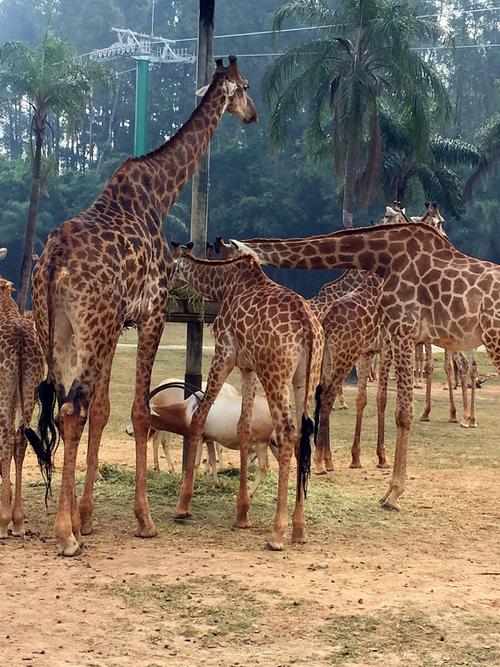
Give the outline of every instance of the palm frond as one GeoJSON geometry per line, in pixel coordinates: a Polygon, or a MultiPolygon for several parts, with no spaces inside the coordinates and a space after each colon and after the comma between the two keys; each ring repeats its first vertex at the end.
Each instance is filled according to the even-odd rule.
{"type": "Polygon", "coordinates": [[[278,33],[287,19],[294,19],[300,23],[312,25],[329,25],[338,20],[337,14],[329,8],[327,4],[321,0],[290,0],[282,5],[274,14],[272,29],[278,33]]]}

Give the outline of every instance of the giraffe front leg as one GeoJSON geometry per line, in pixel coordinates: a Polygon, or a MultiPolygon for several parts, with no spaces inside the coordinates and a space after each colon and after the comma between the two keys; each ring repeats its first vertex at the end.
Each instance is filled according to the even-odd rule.
{"type": "Polygon", "coordinates": [[[358,377],[358,382],[356,406],[356,419],[354,440],[351,451],[352,460],[349,467],[352,469],[361,468],[360,454],[361,452],[361,432],[363,413],[367,403],[367,384],[371,363],[371,356],[363,355],[359,360],[357,365],[358,377]]]}
{"type": "Polygon", "coordinates": [[[248,470],[248,453],[252,432],[252,416],[253,406],[256,389],[256,374],[252,371],[242,371],[242,402],[241,413],[237,428],[237,438],[240,448],[240,486],[237,501],[237,512],[234,526],[240,528],[247,528],[252,526],[248,515],[250,501],[247,476],[248,470]]]}
{"type": "Polygon", "coordinates": [[[135,395],[132,410],[132,418],[136,447],[136,469],[134,511],[138,524],[135,533],[135,537],[148,538],[155,537],[157,533],[156,527],[151,517],[147,492],[147,444],[151,421],[148,398],[150,389],[152,368],[164,325],[163,318],[163,300],[159,302],[153,310],[154,315],[139,324],[138,331],[138,338],[135,395]]]}
{"type": "Polygon", "coordinates": [[[454,355],[449,351],[445,350],[445,371],[447,378],[447,382],[449,398],[449,423],[457,423],[457,414],[456,407],[454,399],[454,370],[453,363],[454,355]]]}
{"type": "Polygon", "coordinates": [[[187,464],[175,513],[175,520],[183,520],[191,515],[191,503],[194,487],[196,455],[203,439],[203,431],[208,413],[218,395],[223,384],[235,364],[235,356],[232,346],[216,345],[216,348],[207,380],[207,385],[203,399],[193,415],[189,435],[189,447],[187,464]]]}
{"type": "Polygon", "coordinates": [[[468,388],[467,386],[470,373],[470,368],[469,363],[466,357],[463,353],[457,353],[455,356],[456,362],[459,372],[462,397],[463,416],[460,425],[463,428],[469,428],[469,417],[470,411],[468,397],[468,388]]]}
{"type": "Polygon", "coordinates": [[[413,363],[414,343],[410,337],[396,337],[391,341],[396,369],[397,383],[397,397],[396,416],[397,436],[392,479],[388,491],[382,499],[381,504],[384,509],[400,510],[398,499],[405,489],[408,440],[413,414],[413,363]]]}
{"type": "Polygon", "coordinates": [[[426,343],[424,347],[425,349],[425,360],[424,371],[426,386],[426,393],[424,409],[419,421],[426,422],[430,421],[431,403],[432,398],[431,394],[432,390],[433,362],[432,351],[432,347],[430,343],[426,343]]]}
{"type": "Polygon", "coordinates": [[[376,451],[378,459],[377,468],[385,469],[389,467],[386,459],[385,438],[385,413],[387,402],[388,383],[390,366],[392,361],[392,352],[389,342],[385,341],[381,349],[377,393],[377,442],[376,451]]]}
{"type": "Polygon", "coordinates": [[[475,405],[476,383],[478,374],[477,367],[476,352],[477,351],[473,350],[470,355],[470,375],[471,391],[470,408],[468,418],[469,428],[476,428],[478,424],[477,423],[475,413],[475,405]]]}

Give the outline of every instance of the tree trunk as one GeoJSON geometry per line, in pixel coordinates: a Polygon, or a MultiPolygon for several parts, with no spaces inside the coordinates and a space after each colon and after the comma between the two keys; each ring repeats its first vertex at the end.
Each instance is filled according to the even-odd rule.
{"type": "Polygon", "coordinates": [[[23,255],[20,274],[19,289],[17,297],[17,302],[21,311],[25,309],[27,296],[31,274],[33,250],[37,218],[41,186],[41,163],[43,139],[43,129],[44,123],[40,122],[36,118],[34,131],[35,137],[35,151],[33,159],[31,193],[27,221],[25,231],[23,255]]]}
{"type": "Polygon", "coordinates": [[[359,139],[361,130],[361,116],[359,106],[359,98],[357,92],[353,90],[348,125],[348,132],[346,154],[345,159],[344,182],[343,209],[342,221],[345,228],[353,228],[353,214],[355,183],[356,175],[359,139]]]}

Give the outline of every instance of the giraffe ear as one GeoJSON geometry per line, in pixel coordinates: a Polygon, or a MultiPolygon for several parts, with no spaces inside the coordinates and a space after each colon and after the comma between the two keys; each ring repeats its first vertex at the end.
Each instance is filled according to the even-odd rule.
{"type": "Polygon", "coordinates": [[[185,245],[186,250],[191,251],[194,247],[194,242],[190,242],[185,245]]]}
{"type": "Polygon", "coordinates": [[[209,87],[209,84],[198,89],[195,94],[196,96],[203,97],[207,91],[209,87]]]}
{"type": "Polygon", "coordinates": [[[429,202],[425,202],[424,204],[425,208],[429,208],[429,202]]]}
{"type": "Polygon", "coordinates": [[[175,241],[171,240],[171,246],[174,248],[178,248],[180,245],[180,243],[175,241]]]}

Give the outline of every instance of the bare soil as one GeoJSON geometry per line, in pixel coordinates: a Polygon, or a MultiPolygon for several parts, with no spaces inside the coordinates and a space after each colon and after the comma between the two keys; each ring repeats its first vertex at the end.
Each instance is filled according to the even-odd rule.
{"type": "MultiPolygon", "coordinates": [[[[346,391],[350,410],[332,415],[338,465],[334,475],[312,478],[308,500],[308,544],[275,553],[263,549],[274,509],[275,477],[271,476],[253,502],[254,527],[244,532],[232,529],[237,478],[231,470],[221,477],[221,490],[212,490],[207,479],[200,480],[193,504],[194,518],[184,526],[171,522],[178,480],[164,473],[151,474],[151,506],[160,536],[149,540],[134,539],[133,494],[133,442],[115,431],[104,437],[101,454],[103,477],[96,487],[95,534],[85,539],[84,555],[73,559],[57,558],[52,529],[56,501],[46,510],[33,455],[27,456],[25,489],[28,537],[0,541],[0,661],[3,666],[74,666],[302,665],[389,666],[500,665],[500,573],[498,428],[499,388],[491,384],[479,393],[479,429],[468,431],[446,422],[445,394],[436,388],[436,407],[431,424],[414,424],[408,484],[399,513],[385,513],[376,504],[388,482],[389,471],[376,470],[372,451],[365,451],[363,470],[348,470],[355,396],[353,388],[346,391]]],[[[367,442],[373,438],[374,414],[367,409],[367,442]]],[[[226,454],[224,465],[237,464],[236,455],[226,454]]],[[[179,469],[180,446],[177,439],[174,460],[179,469]]],[[[84,450],[79,455],[79,469],[84,471],[84,450]]]]}

